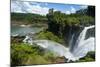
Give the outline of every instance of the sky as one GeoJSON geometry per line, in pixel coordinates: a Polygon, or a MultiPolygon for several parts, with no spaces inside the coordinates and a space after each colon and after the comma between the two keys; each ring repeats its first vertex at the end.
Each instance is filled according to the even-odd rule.
{"type": "Polygon", "coordinates": [[[34,13],[42,15],[46,15],[47,14],[49,9],[53,8],[55,12],[56,11],[61,11],[63,13],[69,14],[74,13],[78,10],[87,8],[87,5],[81,5],[69,4],[65,4],[53,3],[41,2],[27,1],[23,1],[11,0],[11,12],[20,13],[34,13]]]}

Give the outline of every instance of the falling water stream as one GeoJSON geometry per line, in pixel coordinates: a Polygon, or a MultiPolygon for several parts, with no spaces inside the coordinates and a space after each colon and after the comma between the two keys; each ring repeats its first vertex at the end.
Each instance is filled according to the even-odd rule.
{"type": "MultiPolygon", "coordinates": [[[[70,60],[74,61],[78,60],[83,57],[87,55],[86,54],[90,51],[94,51],[95,49],[95,42],[94,44],[95,38],[93,37],[91,37],[87,39],[85,39],[86,33],[88,30],[89,29],[91,29],[95,27],[93,24],[92,26],[86,27],[84,28],[78,37],[77,41],[76,42],[74,46],[73,44],[72,46],[70,42],[70,44],[71,46],[67,47],[66,47],[61,44],[48,40],[32,40],[29,36],[25,36],[27,37],[23,40],[23,42],[27,42],[31,44],[29,45],[33,45],[33,43],[34,43],[44,48],[45,49],[49,50],[60,56],[64,56],[67,60],[68,58],[67,62],[71,61],[70,60]],[[73,46],[74,47],[72,51],[69,50],[72,48],[72,47],[73,46]]],[[[73,35],[71,40],[73,40],[74,35],[73,35]]]]}

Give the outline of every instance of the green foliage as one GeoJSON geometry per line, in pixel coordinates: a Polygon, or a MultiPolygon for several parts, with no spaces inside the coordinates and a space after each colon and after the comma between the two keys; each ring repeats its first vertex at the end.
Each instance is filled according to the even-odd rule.
{"type": "Polygon", "coordinates": [[[32,54],[30,56],[29,54],[27,61],[24,61],[23,59],[23,64],[28,65],[32,64],[30,65],[34,64],[32,65],[42,64],[46,64],[51,63],[49,61],[44,58],[42,58],[44,57],[39,55],[35,54],[37,55],[32,54]]]}
{"type": "Polygon", "coordinates": [[[31,45],[20,43],[22,44],[13,44],[11,47],[11,61],[12,65],[21,65],[22,64],[23,65],[24,64],[23,61],[27,60],[30,55],[32,54],[36,55],[34,54],[39,54],[39,50],[36,49],[40,47],[30,46],[31,45]]]}
{"type": "Polygon", "coordinates": [[[48,51],[47,52],[43,49],[40,47],[34,44],[35,45],[23,44],[25,43],[21,43],[17,44],[12,44],[11,47],[11,65],[13,66],[22,65],[26,65],[35,64],[33,65],[38,64],[47,64],[51,63],[51,60],[55,58],[55,55],[52,53],[48,51]]]}
{"type": "Polygon", "coordinates": [[[49,51],[47,52],[42,56],[47,60],[50,60],[50,58],[53,58],[51,60],[54,59],[58,56],[53,53],[49,51]]]}
{"type": "Polygon", "coordinates": [[[63,43],[63,39],[62,39],[59,37],[55,35],[51,32],[47,31],[42,31],[44,32],[39,32],[41,33],[37,34],[37,38],[39,39],[43,39],[50,40],[60,43],[63,43]]]}
{"type": "Polygon", "coordinates": [[[80,23],[78,19],[79,18],[73,17],[69,17],[65,20],[68,21],[64,23],[71,26],[74,25],[79,25],[80,23]]]}
{"type": "Polygon", "coordinates": [[[11,13],[11,20],[14,21],[22,21],[19,23],[28,24],[39,23],[43,23],[47,21],[47,18],[44,16],[37,14],[25,13],[11,13]]]}
{"type": "Polygon", "coordinates": [[[79,20],[81,25],[87,25],[94,24],[94,22],[95,22],[93,17],[85,15],[81,16],[81,19],[79,16],[78,19],[79,20]]]}
{"type": "MultiPolygon", "coordinates": [[[[88,24],[87,23],[89,24],[94,23],[94,18],[92,18],[92,17],[85,14],[83,15],[75,13],[77,14],[73,14],[67,15],[64,13],[59,12],[61,11],[54,11],[56,12],[51,11],[54,13],[49,13],[48,12],[47,17],[50,23],[51,23],[55,22],[55,24],[60,24],[61,26],[70,25],[72,26],[73,25],[88,24]],[[50,14],[50,15],[49,16],[49,14],[50,14]],[[51,16],[52,16],[52,17],[51,18],[51,16]]],[[[52,23],[52,25],[53,25],[53,24],[52,23]]]]}

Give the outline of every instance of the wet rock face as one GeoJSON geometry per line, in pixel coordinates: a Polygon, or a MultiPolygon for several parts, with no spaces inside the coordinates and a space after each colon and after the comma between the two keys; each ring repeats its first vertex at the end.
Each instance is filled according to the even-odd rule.
{"type": "Polygon", "coordinates": [[[95,37],[95,28],[91,29],[89,29],[86,34],[86,38],[84,39],[88,39],[90,37],[95,37]]]}
{"type": "MultiPolygon", "coordinates": [[[[78,26],[65,26],[64,30],[63,31],[63,36],[66,43],[67,44],[69,44],[66,46],[69,46],[70,41],[73,35],[74,35],[74,40],[78,40],[77,39],[77,38],[81,32],[83,28],[84,27],[78,26]]],[[[75,43],[77,41],[73,42],[75,43]]]]}

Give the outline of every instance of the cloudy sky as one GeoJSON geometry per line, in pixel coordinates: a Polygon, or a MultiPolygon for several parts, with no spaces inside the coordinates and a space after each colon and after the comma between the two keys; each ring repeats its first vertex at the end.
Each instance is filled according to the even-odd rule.
{"type": "Polygon", "coordinates": [[[49,9],[52,8],[54,8],[55,11],[58,10],[62,12],[67,14],[74,13],[78,10],[80,9],[84,9],[88,7],[85,5],[78,5],[68,4],[64,4],[52,3],[40,2],[26,1],[20,1],[12,0],[11,3],[11,12],[22,13],[34,13],[38,14],[45,15],[47,14],[49,9]]]}

